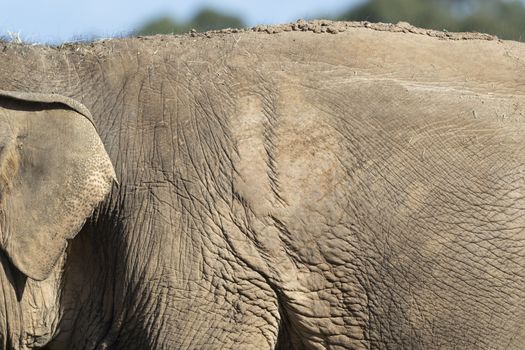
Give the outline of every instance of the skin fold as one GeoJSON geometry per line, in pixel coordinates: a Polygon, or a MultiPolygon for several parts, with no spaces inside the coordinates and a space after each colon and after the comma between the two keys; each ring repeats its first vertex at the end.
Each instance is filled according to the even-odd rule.
{"type": "MultiPolygon", "coordinates": [[[[0,142],[6,151],[9,140],[26,135],[25,149],[36,152],[6,177],[0,189],[8,207],[18,197],[21,206],[2,212],[0,291],[0,347],[6,349],[498,349],[522,349],[525,342],[525,48],[522,43],[500,41],[487,35],[431,32],[406,25],[374,25],[363,23],[302,22],[291,25],[204,34],[118,39],[50,47],[0,43],[0,89],[28,94],[23,99],[0,98],[0,142]],[[34,218],[34,229],[20,213],[43,204],[47,216],[27,215],[34,218]],[[66,211],[72,197],[86,212],[66,211]],[[11,194],[26,183],[32,186],[25,196],[11,194]],[[51,96],[49,101],[30,102],[35,93],[51,96]],[[59,180],[70,169],[77,169],[71,181],[59,180]],[[78,104],[51,101],[54,93],[78,104]],[[49,175],[47,183],[25,168],[49,175]],[[91,196],[89,188],[99,189],[101,195],[91,196]],[[31,201],[40,191],[44,199],[31,201]]],[[[11,157],[0,157],[1,168],[20,151],[15,147],[11,157]]]]}

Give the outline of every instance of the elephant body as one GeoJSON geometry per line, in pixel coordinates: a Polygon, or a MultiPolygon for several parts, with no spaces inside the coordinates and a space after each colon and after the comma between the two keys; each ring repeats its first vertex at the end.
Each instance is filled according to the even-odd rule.
{"type": "MultiPolygon", "coordinates": [[[[373,25],[360,23],[302,22],[295,25],[197,35],[116,39],[87,44],[68,44],[56,48],[5,43],[0,44],[0,89],[23,94],[0,97],[0,115],[7,121],[1,132],[20,124],[17,139],[28,139],[16,149],[43,150],[38,140],[45,139],[46,121],[61,115],[91,131],[86,115],[90,117],[117,175],[110,191],[106,185],[113,175],[97,146],[74,146],[60,142],[54,149],[64,160],[47,163],[45,152],[40,166],[31,158],[0,180],[7,205],[26,181],[38,190],[49,190],[48,198],[1,212],[6,217],[19,215],[20,226],[2,224],[1,337],[3,348],[99,349],[522,349],[525,343],[525,45],[501,41],[484,35],[429,32],[404,25],[373,25]],[[77,168],[68,165],[76,149],[96,149],[102,171],[90,166],[56,185],[41,179],[51,166],[56,174],[77,168]],[[61,237],[69,244],[48,246],[67,217],[59,208],[72,197],[95,212],[82,211],[61,237]],[[50,239],[37,231],[17,235],[17,227],[24,227],[25,211],[44,204],[47,216],[27,214],[37,222],[49,222],[50,239]],[[83,173],[99,192],[49,198],[55,189],[84,193],[83,173]],[[36,169],[25,177],[15,175],[27,168],[36,169]]],[[[0,156],[0,170],[6,168],[8,158],[0,156]]],[[[61,128],[68,136],[69,124],[61,128]]]]}

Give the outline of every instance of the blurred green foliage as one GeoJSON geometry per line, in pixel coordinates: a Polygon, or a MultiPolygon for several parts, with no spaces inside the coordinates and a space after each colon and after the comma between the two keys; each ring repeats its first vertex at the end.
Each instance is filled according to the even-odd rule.
{"type": "MultiPolygon", "coordinates": [[[[405,21],[419,27],[441,30],[456,31],[474,31],[492,34],[504,39],[509,39],[525,41],[525,0],[370,0],[360,5],[352,7],[335,19],[393,23],[405,21]]],[[[199,12],[188,22],[181,22],[168,17],[160,18],[149,22],[134,33],[138,35],[148,35],[162,33],[183,33],[192,30],[203,31],[226,28],[240,28],[246,26],[241,18],[211,9],[204,9],[199,12]]]]}
{"type": "Polygon", "coordinates": [[[180,22],[174,19],[168,17],[164,17],[150,21],[134,33],[137,35],[170,34],[184,33],[194,29],[200,32],[217,29],[230,28],[243,28],[245,25],[241,19],[235,16],[226,14],[210,9],[201,9],[189,22],[180,22]]]}
{"type": "Polygon", "coordinates": [[[419,27],[441,30],[456,31],[474,31],[492,34],[504,39],[525,40],[525,3],[520,0],[371,0],[361,5],[350,9],[339,17],[340,20],[351,20],[395,23],[399,21],[405,21],[419,27]]]}

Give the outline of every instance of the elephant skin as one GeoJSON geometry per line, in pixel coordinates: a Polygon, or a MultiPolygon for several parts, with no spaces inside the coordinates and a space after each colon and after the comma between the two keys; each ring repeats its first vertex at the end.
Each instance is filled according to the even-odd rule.
{"type": "Polygon", "coordinates": [[[0,348],[9,349],[411,349],[525,349],[525,45],[480,34],[433,32],[401,23],[397,25],[316,21],[202,34],[115,39],[50,47],[0,42],[0,248],[0,348]]]}

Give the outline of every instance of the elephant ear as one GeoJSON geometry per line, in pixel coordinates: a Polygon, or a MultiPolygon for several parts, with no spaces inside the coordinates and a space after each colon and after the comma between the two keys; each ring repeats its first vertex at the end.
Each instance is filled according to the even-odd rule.
{"type": "Polygon", "coordinates": [[[80,103],[60,95],[32,94],[0,91],[0,235],[2,248],[17,269],[33,280],[43,280],[47,278],[66,248],[67,240],[74,238],[94,209],[108,194],[115,179],[114,169],[95,128],[88,110],[80,103]]]}

